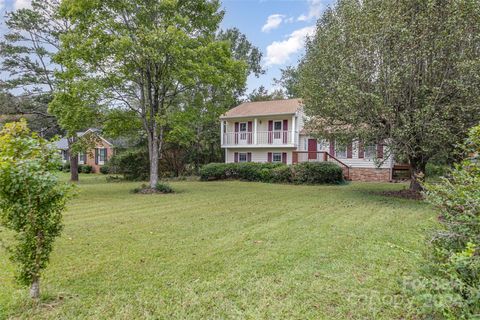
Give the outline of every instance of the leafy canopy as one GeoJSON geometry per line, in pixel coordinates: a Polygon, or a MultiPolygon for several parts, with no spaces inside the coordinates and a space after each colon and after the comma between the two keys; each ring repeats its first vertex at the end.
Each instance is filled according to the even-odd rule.
{"type": "Polygon", "coordinates": [[[24,119],[23,121],[6,124],[0,132],[0,221],[1,225],[16,232],[15,242],[9,249],[13,261],[19,264],[18,280],[23,284],[28,285],[39,279],[41,270],[45,268],[48,262],[55,238],[60,235],[62,228],[62,213],[65,209],[66,202],[70,194],[70,187],[65,184],[59,182],[57,174],[59,166],[59,155],[53,143],[41,138],[35,133],[30,132],[24,119]]]}

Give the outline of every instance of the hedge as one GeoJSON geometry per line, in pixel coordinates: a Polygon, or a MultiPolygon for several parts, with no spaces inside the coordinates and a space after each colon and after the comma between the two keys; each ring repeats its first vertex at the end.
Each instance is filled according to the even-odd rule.
{"type": "Polygon", "coordinates": [[[312,184],[337,184],[345,182],[344,181],[342,168],[333,163],[327,162],[322,162],[302,163],[288,166],[284,164],[268,163],[213,163],[203,166],[200,170],[200,178],[204,181],[231,179],[250,181],[281,183],[312,184]]]}

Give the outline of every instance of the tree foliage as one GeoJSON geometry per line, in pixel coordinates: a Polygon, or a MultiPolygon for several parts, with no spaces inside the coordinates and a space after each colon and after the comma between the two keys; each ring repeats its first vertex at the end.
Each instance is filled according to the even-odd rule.
{"type": "Polygon", "coordinates": [[[471,130],[465,148],[467,159],[456,165],[448,177],[443,177],[439,183],[425,185],[427,200],[438,208],[440,215],[441,228],[435,231],[429,242],[429,272],[414,286],[415,301],[418,305],[417,309],[429,315],[438,318],[461,319],[472,319],[480,313],[480,164],[479,160],[480,150],[480,125],[471,130]]]}
{"type": "Polygon", "coordinates": [[[7,13],[5,20],[8,31],[0,43],[1,71],[8,74],[8,78],[0,83],[6,97],[11,97],[14,101],[13,106],[1,105],[0,113],[13,116],[20,115],[31,119],[30,125],[34,125],[33,129],[48,137],[60,132],[55,117],[47,112],[48,104],[51,100],[56,83],[55,73],[60,67],[52,61],[53,56],[59,47],[59,36],[68,29],[68,24],[58,19],[57,10],[60,0],[33,0],[30,8],[26,8],[7,13]],[[18,96],[13,98],[12,93],[18,96]]]}
{"type": "Polygon", "coordinates": [[[260,88],[255,89],[247,96],[247,100],[251,102],[268,101],[277,100],[281,100],[285,99],[285,95],[283,91],[279,89],[274,90],[270,92],[263,86],[258,87],[260,88]]]}
{"type": "Polygon", "coordinates": [[[331,9],[327,10],[318,22],[316,36],[307,43],[307,52],[300,65],[300,89],[307,114],[316,118],[310,124],[310,129],[322,135],[341,135],[346,132],[350,137],[359,137],[369,142],[387,141],[395,154],[408,160],[413,170],[412,188],[416,190],[419,186],[417,179],[424,175],[426,163],[439,152],[452,149],[465,138],[467,130],[480,120],[480,98],[478,94],[480,65],[480,3],[475,0],[419,0],[413,1],[373,0],[367,1],[341,0],[331,9]]]}
{"type": "Polygon", "coordinates": [[[275,84],[280,87],[284,90],[287,97],[291,99],[300,97],[298,67],[288,66],[285,68],[280,70],[281,72],[281,77],[278,79],[274,79],[275,84]]]}
{"type": "Polygon", "coordinates": [[[59,236],[62,229],[62,213],[65,209],[66,202],[70,194],[70,187],[58,181],[57,171],[60,164],[58,152],[50,141],[42,139],[35,133],[31,133],[25,120],[19,122],[6,124],[0,133],[0,222],[4,227],[15,231],[15,242],[12,246],[8,247],[12,260],[19,265],[18,280],[25,285],[31,285],[31,294],[34,299],[39,297],[39,283],[41,272],[47,265],[55,238],[59,236]]]}
{"type": "Polygon", "coordinates": [[[179,96],[201,85],[203,93],[211,88],[232,92],[246,81],[245,62],[232,59],[229,42],[216,40],[216,32],[223,15],[219,8],[219,1],[187,1],[173,0],[165,1],[151,0],[145,1],[109,0],[105,1],[67,0],[63,2],[63,13],[76,27],[63,38],[64,42],[59,58],[72,70],[82,70],[99,84],[91,89],[102,88],[102,101],[109,101],[115,107],[132,110],[141,121],[143,129],[147,135],[150,163],[150,186],[154,188],[158,180],[158,163],[168,125],[177,112],[182,112],[184,107],[179,96]]]}

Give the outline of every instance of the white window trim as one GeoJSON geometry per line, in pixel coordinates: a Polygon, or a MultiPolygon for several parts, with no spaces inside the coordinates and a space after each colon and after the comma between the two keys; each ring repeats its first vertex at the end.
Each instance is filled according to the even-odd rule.
{"type": "Polygon", "coordinates": [[[276,153],[272,153],[272,162],[275,163],[282,163],[282,155],[281,151],[280,153],[274,152],[276,153]],[[276,155],[280,157],[278,158],[281,160],[277,160],[276,162],[275,157],[276,155]]]}
{"type": "Polygon", "coordinates": [[[246,153],[238,153],[238,162],[248,162],[248,154],[246,153]],[[245,156],[245,160],[244,161],[241,159],[242,157],[243,154],[245,156]]]}
{"type": "Polygon", "coordinates": [[[97,148],[98,152],[97,150],[98,154],[98,165],[104,165],[106,162],[106,156],[105,158],[102,162],[101,157],[101,153],[102,151],[108,149],[106,148],[97,148]]]}
{"type": "Polygon", "coordinates": [[[79,153],[79,164],[81,164],[85,165],[87,161],[87,154],[85,153],[79,153]],[[81,156],[83,155],[85,156],[83,160],[81,160],[81,156]]]}

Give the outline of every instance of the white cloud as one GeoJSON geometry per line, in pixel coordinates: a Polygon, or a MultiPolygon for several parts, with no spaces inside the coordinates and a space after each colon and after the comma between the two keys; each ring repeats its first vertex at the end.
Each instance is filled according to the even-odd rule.
{"type": "Polygon", "coordinates": [[[264,32],[268,32],[274,29],[278,28],[283,21],[285,17],[284,15],[280,14],[272,14],[267,18],[267,22],[265,24],[262,28],[263,33],[264,32]]]}
{"type": "Polygon", "coordinates": [[[292,55],[296,53],[302,49],[304,45],[305,40],[307,36],[312,36],[315,32],[315,26],[310,26],[295,31],[289,35],[287,39],[282,41],[276,41],[271,44],[267,47],[267,52],[265,60],[265,64],[268,66],[275,65],[281,65],[286,63],[292,55]]]}
{"type": "Polygon", "coordinates": [[[298,21],[308,21],[314,18],[317,19],[321,16],[321,14],[325,7],[321,0],[308,0],[309,6],[309,11],[307,14],[303,14],[298,17],[298,21]]]}
{"type": "Polygon", "coordinates": [[[15,0],[14,5],[14,7],[16,10],[26,8],[30,8],[31,6],[31,0],[15,0]]]}

